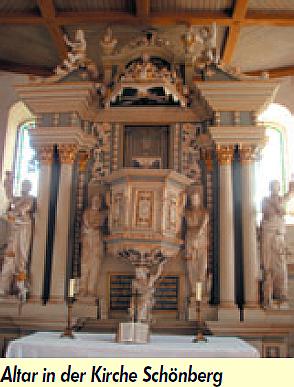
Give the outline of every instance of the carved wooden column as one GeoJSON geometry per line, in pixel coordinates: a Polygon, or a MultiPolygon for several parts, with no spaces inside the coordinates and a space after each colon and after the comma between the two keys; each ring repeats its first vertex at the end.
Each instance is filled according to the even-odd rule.
{"type": "Polygon", "coordinates": [[[81,223],[83,212],[84,207],[85,191],[86,175],[89,158],[89,152],[84,151],[79,153],[78,162],[79,168],[78,187],[76,207],[75,222],[75,232],[74,230],[75,238],[74,244],[73,265],[73,273],[74,277],[77,277],[79,273],[80,261],[79,263],[80,251],[80,241],[81,223]]]}
{"type": "Polygon", "coordinates": [[[240,155],[242,179],[242,217],[243,239],[244,279],[245,303],[245,307],[254,308],[258,308],[258,272],[259,270],[258,265],[257,248],[256,225],[256,210],[254,200],[254,187],[255,183],[254,174],[254,157],[255,147],[243,146],[240,150],[240,155]]]}
{"type": "Polygon", "coordinates": [[[36,147],[37,155],[40,161],[39,180],[37,200],[37,206],[34,231],[32,254],[30,266],[30,300],[36,302],[41,300],[43,292],[43,285],[47,237],[48,215],[50,195],[51,169],[53,157],[53,145],[44,145],[36,147]]]}
{"type": "Polygon", "coordinates": [[[73,144],[63,144],[58,145],[59,157],[61,165],[58,197],[57,202],[57,207],[55,231],[55,237],[53,251],[53,256],[51,280],[50,301],[54,302],[55,301],[63,302],[66,291],[66,281],[67,267],[68,245],[69,229],[70,219],[71,198],[72,180],[72,176],[73,164],[76,158],[77,152],[77,146],[73,144]]]}
{"type": "Polygon", "coordinates": [[[220,306],[224,308],[233,308],[235,305],[235,269],[234,246],[234,224],[233,201],[232,172],[231,167],[234,151],[234,147],[231,145],[227,146],[217,145],[216,149],[219,163],[219,193],[220,197],[219,204],[220,238],[219,242],[220,262],[220,306]]]}

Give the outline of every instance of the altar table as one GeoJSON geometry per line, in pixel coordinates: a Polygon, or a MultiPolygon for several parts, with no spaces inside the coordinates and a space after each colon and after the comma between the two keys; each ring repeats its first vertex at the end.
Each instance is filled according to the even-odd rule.
{"type": "Polygon", "coordinates": [[[236,357],[240,358],[253,357],[259,357],[259,351],[242,340],[234,337],[223,337],[207,336],[207,343],[192,343],[193,336],[151,335],[149,344],[128,344],[116,343],[114,334],[75,333],[75,339],[64,338],[60,338],[60,333],[56,332],[38,332],[15,340],[9,343],[6,356],[12,358],[26,358],[30,357],[35,358],[85,358],[89,357],[94,358],[186,358],[229,358],[236,357]]]}

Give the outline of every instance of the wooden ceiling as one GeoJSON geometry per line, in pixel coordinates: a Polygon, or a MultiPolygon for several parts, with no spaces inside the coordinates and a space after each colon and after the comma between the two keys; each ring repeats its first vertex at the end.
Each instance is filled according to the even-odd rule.
{"type": "MultiPolygon", "coordinates": [[[[13,0],[0,0],[0,31],[5,33],[5,42],[0,40],[0,70],[43,75],[49,74],[54,66],[66,56],[66,48],[63,38],[64,31],[73,26],[85,27],[89,25],[113,25],[134,26],[138,28],[154,26],[163,29],[175,25],[203,25],[215,22],[219,26],[226,29],[225,37],[220,48],[224,62],[240,65],[235,57],[236,47],[242,43],[240,37],[247,27],[255,26],[260,28],[271,27],[276,29],[293,27],[293,35],[288,37],[291,44],[294,34],[294,0],[167,0],[13,0]],[[33,43],[17,48],[17,55],[13,55],[13,47],[8,47],[13,42],[12,34],[21,31],[25,32],[27,27],[47,40],[51,39],[47,46],[48,54],[45,50],[38,64],[25,58],[22,62],[22,50],[23,48],[23,59],[29,49],[32,55],[38,55],[33,43]],[[9,35],[11,30],[11,41],[9,35]]],[[[259,74],[265,70],[269,72],[270,77],[277,77],[294,75],[294,57],[289,56],[281,65],[270,68],[270,58],[265,68],[252,69],[248,72],[252,74],[259,74]]],[[[250,56],[250,61],[254,64],[255,58],[250,56]]],[[[274,63],[280,63],[276,57],[274,63]]],[[[237,51],[243,50],[241,45],[237,51]]],[[[249,48],[244,46],[244,50],[249,48]]]]}

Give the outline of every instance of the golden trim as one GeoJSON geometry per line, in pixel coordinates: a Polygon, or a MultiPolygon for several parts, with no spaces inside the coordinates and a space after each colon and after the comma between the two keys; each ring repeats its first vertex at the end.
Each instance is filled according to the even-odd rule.
{"type": "Polygon", "coordinates": [[[81,152],[80,151],[78,160],[79,164],[79,169],[81,172],[85,172],[86,171],[89,159],[89,155],[88,152],[82,151],[84,152],[81,152]]]}
{"type": "Polygon", "coordinates": [[[221,145],[217,145],[216,149],[218,161],[220,165],[230,165],[233,159],[234,153],[234,146],[232,145],[225,146],[221,145]]]}
{"type": "Polygon", "coordinates": [[[72,144],[59,144],[58,147],[60,162],[63,164],[73,164],[76,158],[77,152],[78,152],[77,147],[76,145],[72,144]]]}

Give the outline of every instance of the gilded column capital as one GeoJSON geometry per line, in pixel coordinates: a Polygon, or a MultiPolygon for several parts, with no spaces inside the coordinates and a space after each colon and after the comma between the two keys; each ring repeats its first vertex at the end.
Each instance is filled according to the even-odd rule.
{"type": "Polygon", "coordinates": [[[39,145],[35,147],[36,151],[37,157],[41,164],[46,165],[51,165],[53,160],[53,145],[39,145]]]}
{"type": "Polygon", "coordinates": [[[230,165],[233,159],[234,153],[234,146],[232,145],[217,145],[216,149],[218,161],[220,165],[230,165]]]}
{"type": "Polygon", "coordinates": [[[241,164],[246,164],[250,163],[256,159],[256,147],[254,146],[243,146],[239,149],[239,153],[240,159],[241,164]]]}
{"type": "Polygon", "coordinates": [[[83,151],[79,153],[79,157],[78,159],[79,165],[79,169],[81,172],[85,172],[86,171],[89,158],[89,153],[87,151],[83,151]]]}
{"type": "Polygon", "coordinates": [[[78,150],[76,145],[72,144],[59,144],[58,146],[59,156],[60,162],[63,164],[70,164],[74,163],[75,160],[77,155],[78,150]]]}

